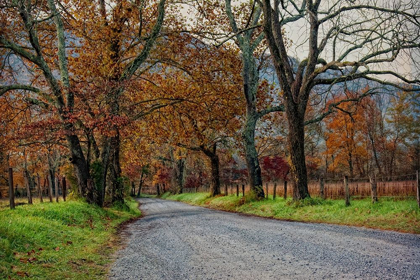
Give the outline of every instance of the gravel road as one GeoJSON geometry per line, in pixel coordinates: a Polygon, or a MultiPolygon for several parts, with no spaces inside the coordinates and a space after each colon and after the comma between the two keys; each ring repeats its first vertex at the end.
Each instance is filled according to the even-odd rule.
{"type": "Polygon", "coordinates": [[[420,235],[406,234],[342,226],[279,221],[217,211],[170,201],[144,198],[139,200],[145,217],[129,225],[123,233],[127,236],[126,247],[118,253],[117,259],[109,273],[109,279],[259,279],[420,279],[420,235]]]}

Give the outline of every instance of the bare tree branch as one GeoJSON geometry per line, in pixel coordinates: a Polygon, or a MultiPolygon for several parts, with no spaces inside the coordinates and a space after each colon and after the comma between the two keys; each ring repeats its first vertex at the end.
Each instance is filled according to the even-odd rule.
{"type": "Polygon", "coordinates": [[[1,86],[0,87],[0,96],[1,96],[7,92],[9,91],[18,90],[24,90],[31,91],[36,93],[40,93],[41,91],[41,90],[35,87],[27,85],[17,84],[13,84],[15,85],[1,86]]]}

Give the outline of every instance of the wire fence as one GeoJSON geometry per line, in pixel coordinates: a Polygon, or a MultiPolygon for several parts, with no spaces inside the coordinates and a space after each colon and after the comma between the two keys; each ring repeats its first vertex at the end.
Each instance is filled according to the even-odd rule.
{"type": "MultiPolygon", "coordinates": [[[[416,173],[397,176],[394,176],[392,181],[380,176],[376,177],[377,189],[377,197],[390,197],[403,199],[417,196],[419,182],[416,173]]],[[[348,184],[350,195],[354,198],[364,198],[371,197],[372,190],[370,178],[359,178],[353,179],[349,178],[348,184]]],[[[324,191],[324,197],[328,199],[341,199],[345,197],[344,179],[323,179],[324,191]]],[[[280,181],[274,182],[264,183],[264,190],[265,194],[274,195],[274,185],[276,185],[276,197],[284,197],[285,190],[288,198],[293,196],[293,189],[290,182],[280,181]]],[[[244,195],[250,191],[250,186],[239,180],[235,183],[221,185],[221,195],[232,194],[244,195]]],[[[308,187],[309,192],[312,197],[321,197],[321,179],[316,180],[309,180],[308,187]]],[[[183,188],[182,193],[210,192],[210,188],[207,184],[196,188],[183,188]]],[[[141,191],[144,194],[156,195],[158,192],[156,185],[145,185],[141,191]]],[[[16,197],[27,197],[27,189],[22,186],[14,189],[16,197]]],[[[4,198],[8,197],[8,187],[0,188],[0,198],[4,198]]],[[[170,186],[162,184],[159,188],[159,193],[161,194],[167,191],[171,190],[170,186]]],[[[42,187],[42,192],[43,196],[49,196],[49,188],[42,187]]],[[[62,189],[58,188],[58,194],[62,196],[62,189]]],[[[55,190],[53,187],[51,196],[55,196],[55,190]]],[[[36,190],[32,190],[34,196],[36,196],[36,190]]]]}
{"type": "MultiPolygon", "coordinates": [[[[416,173],[398,176],[394,176],[392,182],[383,177],[376,177],[377,193],[377,197],[389,197],[405,199],[406,198],[417,197],[418,181],[416,173]]],[[[364,198],[371,197],[372,189],[370,178],[359,178],[353,179],[349,178],[348,183],[350,195],[354,198],[364,198]]],[[[344,178],[342,179],[323,179],[324,191],[324,197],[328,199],[341,199],[345,197],[344,178]]],[[[264,183],[263,187],[266,194],[273,195],[274,189],[274,185],[276,185],[276,197],[284,197],[285,189],[288,198],[293,196],[293,189],[290,182],[279,181],[275,182],[264,183]]],[[[226,195],[239,193],[241,195],[250,191],[250,187],[241,180],[236,183],[221,185],[221,194],[226,195]]],[[[309,180],[308,187],[309,192],[312,197],[321,197],[321,179],[316,180],[309,180]]],[[[209,185],[196,188],[183,188],[182,193],[210,192],[209,185]]],[[[142,193],[151,194],[157,194],[156,187],[147,187],[142,190],[142,193]]]]}

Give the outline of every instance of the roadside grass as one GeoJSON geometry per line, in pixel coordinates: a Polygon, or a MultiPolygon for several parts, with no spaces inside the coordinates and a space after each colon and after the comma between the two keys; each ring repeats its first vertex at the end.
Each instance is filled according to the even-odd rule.
{"type": "Polygon", "coordinates": [[[27,277],[39,279],[105,279],[112,254],[120,243],[116,234],[119,224],[139,216],[140,212],[137,207],[137,201],[127,199],[126,204],[111,208],[102,208],[79,201],[71,201],[56,203],[47,202],[30,205],[19,205],[13,210],[7,209],[4,202],[0,203],[0,279],[27,277]]]}
{"type": "Polygon", "coordinates": [[[163,194],[162,198],[226,211],[243,213],[248,214],[284,220],[321,223],[337,224],[355,226],[420,234],[420,212],[415,199],[399,200],[395,200],[391,198],[386,198],[380,199],[378,203],[372,204],[370,199],[352,200],[350,206],[346,208],[344,200],[323,200],[319,198],[315,198],[307,199],[301,202],[294,202],[290,199],[285,200],[279,196],[273,201],[272,196],[267,199],[259,201],[254,200],[247,196],[243,197],[234,195],[220,196],[212,198],[206,193],[187,193],[176,195],[163,194]]]}

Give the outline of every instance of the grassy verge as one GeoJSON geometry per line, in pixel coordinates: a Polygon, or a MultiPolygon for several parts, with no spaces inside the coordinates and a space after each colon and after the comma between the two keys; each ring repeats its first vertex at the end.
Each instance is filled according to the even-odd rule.
{"type": "Polygon", "coordinates": [[[372,204],[369,199],[355,200],[351,201],[351,206],[345,207],[344,200],[322,200],[317,198],[309,199],[299,203],[295,203],[288,199],[278,198],[259,201],[253,201],[248,198],[236,197],[236,195],[222,196],[210,198],[207,193],[188,193],[186,194],[172,195],[164,194],[162,198],[184,202],[195,205],[203,206],[216,209],[243,213],[285,220],[336,224],[356,226],[413,233],[420,234],[420,212],[415,199],[404,200],[380,199],[379,203],[372,204]]]}
{"type": "Polygon", "coordinates": [[[123,222],[141,215],[134,200],[129,200],[126,205],[109,209],[104,209],[78,201],[72,201],[56,203],[36,203],[32,205],[25,205],[17,206],[15,210],[10,210],[4,207],[0,207],[0,279],[27,277],[41,279],[105,279],[110,258],[117,246],[118,240],[115,234],[119,225],[123,222]]]}

